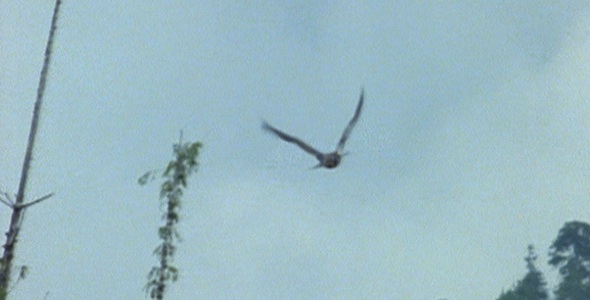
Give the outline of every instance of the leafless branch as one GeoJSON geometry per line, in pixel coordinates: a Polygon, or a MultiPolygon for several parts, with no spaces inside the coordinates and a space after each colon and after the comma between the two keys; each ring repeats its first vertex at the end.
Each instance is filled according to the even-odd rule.
{"type": "Polygon", "coordinates": [[[14,201],[12,199],[11,195],[5,192],[0,192],[0,201],[11,208],[13,208],[14,205],[14,201]],[[3,199],[4,198],[6,199],[3,199]]]}
{"type": "Polygon", "coordinates": [[[19,206],[19,208],[24,209],[30,206],[34,205],[43,201],[53,196],[54,194],[55,193],[51,193],[49,194],[44,196],[29,203],[22,205],[19,206]]]}

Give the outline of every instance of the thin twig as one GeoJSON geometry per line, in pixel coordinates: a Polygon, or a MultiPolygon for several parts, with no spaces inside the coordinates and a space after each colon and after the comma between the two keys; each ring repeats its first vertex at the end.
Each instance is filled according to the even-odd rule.
{"type": "Polygon", "coordinates": [[[55,193],[51,193],[49,194],[44,196],[29,203],[22,205],[19,206],[19,208],[24,209],[28,207],[41,202],[53,196],[54,194],[55,193]]]}
{"type": "Polygon", "coordinates": [[[1,198],[0,197],[0,202],[1,202],[6,205],[10,208],[13,208],[13,204],[9,202],[8,201],[1,198]]]}
{"type": "Polygon", "coordinates": [[[0,192],[4,197],[1,197],[0,195],[0,202],[4,203],[6,205],[11,208],[15,207],[14,206],[14,204],[9,194],[5,192],[0,192]],[[4,198],[6,199],[3,199],[4,198]]]}
{"type": "Polygon", "coordinates": [[[9,193],[5,192],[0,192],[3,196],[3,197],[0,197],[0,201],[2,202],[11,208],[14,206],[14,200],[13,202],[12,198],[9,193]],[[5,199],[3,199],[4,196],[5,199]]]}

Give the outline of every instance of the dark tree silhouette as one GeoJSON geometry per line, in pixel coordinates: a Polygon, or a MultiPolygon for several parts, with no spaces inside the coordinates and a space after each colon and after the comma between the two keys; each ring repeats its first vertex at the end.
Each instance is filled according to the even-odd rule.
{"type": "Polygon", "coordinates": [[[551,246],[549,254],[550,256],[549,264],[558,269],[561,276],[561,281],[555,293],[556,300],[586,300],[590,299],[590,225],[586,223],[578,221],[572,221],[565,224],[560,230],[556,239],[551,246]]]}
{"type": "Polygon", "coordinates": [[[541,272],[536,268],[535,263],[537,256],[535,253],[533,245],[529,245],[527,255],[525,258],[527,270],[527,273],[524,278],[518,281],[514,288],[501,294],[498,300],[544,300],[548,299],[548,296],[545,279],[541,272]]]}

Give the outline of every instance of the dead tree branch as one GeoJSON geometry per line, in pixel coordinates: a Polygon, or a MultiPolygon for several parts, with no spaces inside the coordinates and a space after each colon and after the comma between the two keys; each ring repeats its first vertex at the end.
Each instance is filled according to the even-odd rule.
{"type": "Polygon", "coordinates": [[[6,299],[10,282],[11,271],[18,234],[20,230],[25,208],[49,198],[52,194],[41,198],[28,204],[24,204],[25,195],[30,167],[36,138],[39,121],[39,117],[42,105],[45,88],[47,80],[51,57],[54,37],[56,31],[58,15],[61,0],[56,0],[53,13],[49,35],[46,46],[44,55],[44,59],[37,91],[37,97],[34,106],[30,130],[18,190],[14,204],[12,206],[12,215],[8,231],[6,234],[6,242],[3,246],[4,250],[2,258],[0,260],[0,299],[6,299]]]}

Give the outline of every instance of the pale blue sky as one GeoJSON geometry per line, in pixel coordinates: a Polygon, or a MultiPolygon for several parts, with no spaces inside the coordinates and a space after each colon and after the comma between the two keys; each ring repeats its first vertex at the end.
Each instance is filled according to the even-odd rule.
{"type": "MultiPolygon", "coordinates": [[[[526,273],[523,259],[528,243],[534,243],[540,255],[538,264],[552,283],[556,272],[546,267],[546,253],[562,224],[573,219],[590,221],[590,5],[585,1],[421,1],[336,1],[326,5],[307,0],[281,4],[272,1],[224,2],[67,1],[63,3],[28,194],[30,200],[54,191],[56,196],[28,211],[18,247],[16,264],[29,266],[30,274],[11,294],[17,299],[70,299],[143,299],[147,272],[157,262],[151,251],[157,244],[156,228],[160,225],[157,184],[141,188],[135,181],[144,171],[163,166],[171,157],[171,148],[182,128],[186,139],[203,141],[201,166],[184,198],[180,228],[183,239],[176,258],[182,277],[168,292],[169,299],[325,299],[493,299],[526,273]],[[346,147],[351,152],[337,169],[309,171],[315,158],[259,129],[262,118],[326,151],[333,149],[358,100],[361,85],[367,91],[364,112],[346,147]]],[[[0,189],[15,193],[54,1],[35,4],[11,1],[0,5],[0,150],[0,189]]],[[[10,214],[6,208],[0,210],[0,226],[5,232],[10,214]]]]}

